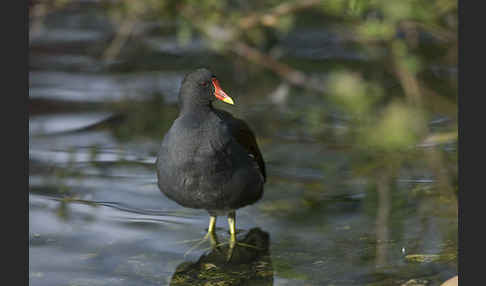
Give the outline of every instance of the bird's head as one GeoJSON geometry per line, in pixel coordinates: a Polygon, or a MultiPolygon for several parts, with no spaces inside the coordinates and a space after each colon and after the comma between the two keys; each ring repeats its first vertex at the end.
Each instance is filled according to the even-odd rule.
{"type": "Polygon", "coordinates": [[[200,68],[186,75],[181,84],[180,97],[183,105],[190,105],[194,106],[201,105],[210,105],[214,99],[218,99],[226,103],[234,104],[233,100],[223,91],[216,77],[208,69],[200,68]]]}

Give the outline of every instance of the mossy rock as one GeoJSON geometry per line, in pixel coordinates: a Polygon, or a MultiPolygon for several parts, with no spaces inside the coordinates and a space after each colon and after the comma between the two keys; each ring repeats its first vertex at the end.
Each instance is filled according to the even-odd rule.
{"type": "Polygon", "coordinates": [[[197,262],[185,262],[180,264],[173,275],[171,280],[170,285],[175,286],[184,286],[188,285],[201,286],[222,286],[245,285],[273,285],[273,270],[269,252],[269,235],[256,227],[248,232],[244,239],[237,241],[241,245],[236,245],[231,260],[227,262],[228,245],[214,249],[210,253],[202,255],[197,262]],[[242,244],[250,245],[255,247],[250,247],[242,246],[242,244]]]}

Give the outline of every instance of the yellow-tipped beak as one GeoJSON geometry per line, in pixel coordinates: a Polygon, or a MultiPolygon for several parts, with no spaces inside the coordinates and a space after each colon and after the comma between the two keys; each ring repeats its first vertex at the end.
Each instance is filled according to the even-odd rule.
{"type": "Polygon", "coordinates": [[[225,97],[222,101],[223,101],[229,104],[234,105],[234,101],[229,96],[225,97]]]}
{"type": "Polygon", "coordinates": [[[220,100],[226,103],[234,105],[234,102],[231,97],[228,96],[221,88],[217,79],[213,77],[212,82],[215,90],[214,95],[214,96],[220,100]]]}

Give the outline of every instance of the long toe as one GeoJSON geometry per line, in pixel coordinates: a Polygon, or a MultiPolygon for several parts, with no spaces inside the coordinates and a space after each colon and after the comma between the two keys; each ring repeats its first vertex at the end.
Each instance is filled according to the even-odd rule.
{"type": "Polygon", "coordinates": [[[204,237],[198,240],[196,240],[196,243],[189,249],[184,253],[184,257],[185,257],[198,248],[207,241],[209,241],[212,249],[216,248],[218,246],[218,242],[217,237],[214,231],[210,232],[208,232],[204,237]]]}

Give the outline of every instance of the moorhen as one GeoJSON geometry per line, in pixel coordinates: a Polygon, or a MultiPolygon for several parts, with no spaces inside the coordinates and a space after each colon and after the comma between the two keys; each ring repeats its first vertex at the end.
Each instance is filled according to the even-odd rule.
{"type": "Polygon", "coordinates": [[[209,227],[206,235],[201,242],[209,238],[214,245],[213,239],[217,216],[227,215],[230,235],[230,245],[234,246],[236,241],[235,222],[235,210],[254,203],[262,197],[264,183],[266,179],[265,164],[253,133],[247,124],[243,121],[234,117],[228,112],[214,108],[212,104],[214,100],[218,99],[226,103],[234,104],[233,100],[222,90],[216,77],[207,69],[201,68],[186,75],[182,82],[179,93],[180,107],[180,113],[163,139],[156,161],[158,184],[160,190],[170,199],[185,207],[207,210],[210,216],[209,227]]]}

